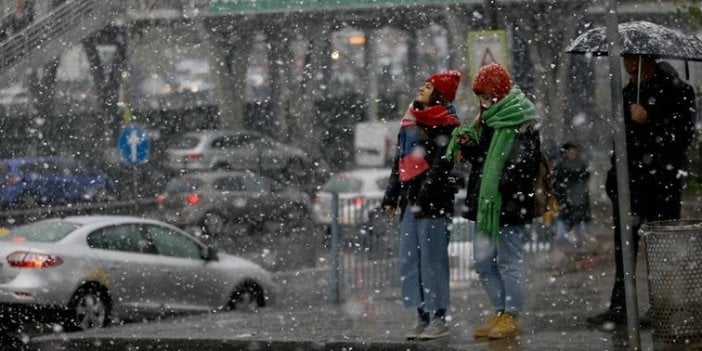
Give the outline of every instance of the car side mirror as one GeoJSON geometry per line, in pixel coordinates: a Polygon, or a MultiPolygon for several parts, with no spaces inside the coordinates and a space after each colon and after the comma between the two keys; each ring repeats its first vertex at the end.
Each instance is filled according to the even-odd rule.
{"type": "Polygon", "coordinates": [[[216,249],[210,246],[207,246],[205,257],[204,257],[206,261],[219,261],[218,253],[216,249]]]}

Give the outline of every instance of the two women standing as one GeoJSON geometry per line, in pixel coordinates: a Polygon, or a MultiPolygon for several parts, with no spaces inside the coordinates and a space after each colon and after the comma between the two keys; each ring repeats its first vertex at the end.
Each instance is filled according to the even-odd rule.
{"type": "Polygon", "coordinates": [[[408,333],[406,337],[426,340],[445,337],[450,334],[444,317],[449,306],[448,227],[453,210],[453,200],[456,187],[449,174],[456,160],[471,162],[466,198],[467,218],[476,222],[476,236],[474,240],[474,263],[495,313],[473,331],[476,338],[505,338],[519,334],[518,317],[523,305],[524,270],[521,240],[533,216],[533,184],[541,157],[539,132],[535,127],[534,106],[517,87],[513,87],[509,75],[500,64],[491,64],[481,68],[471,87],[479,99],[481,112],[474,122],[459,126],[452,104],[460,77],[457,72],[445,72],[432,75],[419,90],[416,100],[403,118],[398,141],[398,154],[383,203],[387,211],[394,211],[397,206],[401,207],[400,244],[402,290],[405,307],[417,309],[418,317],[416,325],[408,333]]]}

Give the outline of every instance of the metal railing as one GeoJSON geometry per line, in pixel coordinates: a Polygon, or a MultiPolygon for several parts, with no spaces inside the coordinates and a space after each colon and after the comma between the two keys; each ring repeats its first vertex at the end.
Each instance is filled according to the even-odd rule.
{"type": "MultiPolygon", "coordinates": [[[[123,0],[112,0],[108,2],[97,0],[69,0],[54,9],[53,11],[29,24],[24,28],[10,34],[0,45],[0,72],[4,72],[23,59],[31,57],[33,53],[45,49],[48,43],[54,42],[70,31],[74,30],[83,32],[81,36],[75,39],[79,40],[88,35],[93,31],[105,26],[111,21],[119,17],[122,12],[123,0]]],[[[59,44],[65,44],[69,41],[65,39],[59,44]]],[[[58,53],[50,53],[54,56],[58,53]]]]}
{"type": "MultiPolygon", "coordinates": [[[[340,298],[351,296],[370,296],[377,292],[395,288],[400,285],[399,266],[399,215],[390,216],[380,209],[380,199],[372,198],[361,201],[357,198],[337,200],[337,209],[338,239],[331,241],[338,243],[338,267],[331,269],[339,271],[338,288],[340,298]],[[358,206],[353,202],[362,202],[364,206],[358,206]]],[[[474,223],[459,216],[454,216],[451,226],[451,238],[448,249],[450,272],[450,284],[454,286],[471,284],[477,280],[478,276],[473,266],[473,251],[474,223]]],[[[551,250],[551,235],[542,233],[546,228],[536,220],[528,227],[529,233],[523,244],[525,255],[541,254],[551,250]]]]}

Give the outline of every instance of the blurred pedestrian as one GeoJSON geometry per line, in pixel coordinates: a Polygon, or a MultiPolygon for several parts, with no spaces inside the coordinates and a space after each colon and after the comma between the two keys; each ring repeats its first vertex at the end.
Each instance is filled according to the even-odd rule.
{"type": "MultiPolygon", "coordinates": [[[[624,68],[631,78],[623,90],[624,113],[632,221],[633,242],[632,247],[635,261],[639,240],[638,230],[643,223],[652,221],[680,219],[683,170],[686,157],[686,150],[692,141],[696,114],[695,94],[693,88],[681,80],[674,68],[665,62],[658,63],[651,56],[624,55],[624,68]]],[[[609,308],[602,313],[587,318],[587,322],[594,325],[602,325],[606,323],[623,324],[627,322],[626,311],[622,248],[617,187],[616,160],[614,154],[611,159],[612,166],[607,175],[606,190],[613,204],[613,213],[616,271],[609,308]]],[[[644,327],[651,322],[646,313],[640,322],[644,327]]]]}
{"type": "Polygon", "coordinates": [[[533,104],[518,87],[512,85],[510,77],[504,67],[496,63],[481,67],[473,82],[473,92],[479,97],[481,113],[473,123],[459,127],[453,134],[446,157],[454,158],[460,150],[460,158],[472,163],[468,182],[466,204],[467,210],[466,217],[476,222],[476,235],[474,239],[474,264],[494,310],[495,314],[474,330],[474,337],[500,339],[514,336],[520,333],[518,318],[523,306],[524,275],[522,241],[527,232],[526,226],[534,216],[534,183],[541,158],[539,131],[534,126],[536,119],[533,104]]]}
{"type": "Polygon", "coordinates": [[[566,142],[561,149],[561,156],[554,168],[553,175],[554,189],[558,205],[558,214],[556,218],[556,234],[558,238],[565,239],[577,248],[582,245],[586,225],[590,218],[590,211],[588,182],[590,175],[589,168],[586,163],[580,156],[580,151],[577,145],[571,142],[566,142]]]}
{"type": "Polygon", "coordinates": [[[415,100],[402,118],[398,139],[396,156],[382,205],[390,213],[394,213],[399,206],[401,212],[400,235],[400,269],[404,307],[417,310],[417,322],[406,334],[407,339],[428,340],[450,336],[445,317],[450,304],[448,243],[450,235],[448,228],[453,212],[453,204],[456,188],[449,175],[454,164],[443,158],[448,140],[454,128],[460,124],[453,103],[461,76],[456,70],[433,74],[419,88],[415,100]]]}

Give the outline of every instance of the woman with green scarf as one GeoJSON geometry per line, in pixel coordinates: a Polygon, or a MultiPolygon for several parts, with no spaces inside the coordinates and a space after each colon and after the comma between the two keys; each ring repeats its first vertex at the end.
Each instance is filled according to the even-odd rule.
{"type": "Polygon", "coordinates": [[[473,83],[473,90],[480,100],[481,113],[473,123],[461,126],[454,130],[446,155],[448,159],[467,161],[472,163],[467,189],[465,217],[476,222],[476,236],[474,242],[474,264],[495,312],[487,321],[474,330],[475,337],[498,339],[519,335],[518,315],[523,306],[523,294],[524,280],[522,238],[526,233],[526,226],[534,216],[533,186],[541,157],[539,133],[535,126],[534,106],[518,87],[512,87],[509,75],[500,64],[491,64],[481,68],[473,83]]]}

